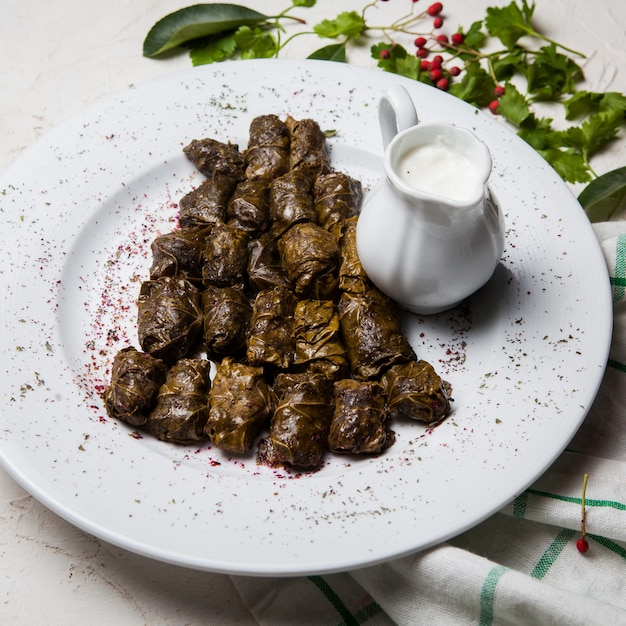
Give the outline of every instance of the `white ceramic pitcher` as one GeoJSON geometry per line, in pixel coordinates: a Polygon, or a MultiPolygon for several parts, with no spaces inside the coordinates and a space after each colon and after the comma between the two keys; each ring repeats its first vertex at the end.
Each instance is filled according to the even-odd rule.
{"type": "Polygon", "coordinates": [[[379,103],[379,120],[385,149],[384,162],[385,177],[378,182],[366,198],[357,225],[357,250],[364,269],[375,285],[405,308],[420,314],[436,313],[453,307],[484,285],[492,275],[502,255],[504,246],[504,220],[500,209],[487,185],[493,162],[488,148],[471,132],[448,123],[419,123],[412,99],[403,86],[395,85],[386,92],[379,103]]]}

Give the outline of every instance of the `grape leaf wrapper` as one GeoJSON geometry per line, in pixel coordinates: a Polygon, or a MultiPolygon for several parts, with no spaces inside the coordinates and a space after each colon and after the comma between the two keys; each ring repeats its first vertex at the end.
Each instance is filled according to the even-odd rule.
{"type": "Polygon", "coordinates": [[[141,426],[145,424],[148,415],[154,407],[160,386],[166,381],[167,367],[161,360],[139,351],[132,347],[125,347],[115,355],[112,367],[110,383],[104,394],[104,402],[107,413],[110,417],[121,420],[133,426],[141,426]]]}
{"type": "Polygon", "coordinates": [[[352,379],[344,379],[334,383],[334,390],[335,406],[328,440],[329,450],[339,453],[369,454],[381,452],[393,438],[393,434],[389,432],[387,427],[388,417],[383,388],[379,382],[373,381],[359,381],[352,379]]]}
{"type": "Polygon", "coordinates": [[[263,369],[234,361],[231,357],[227,357],[218,365],[209,395],[210,403],[209,417],[206,426],[206,432],[215,447],[235,453],[243,453],[251,449],[258,434],[270,415],[273,405],[272,393],[263,376],[263,369]]]}
{"type": "Polygon", "coordinates": [[[204,429],[209,413],[208,395],[211,384],[209,376],[210,362],[206,360],[184,358],[178,361],[169,371],[165,382],[161,387],[158,393],[156,406],[147,418],[147,426],[154,436],[161,440],[181,444],[195,443],[205,438],[204,429]]]}

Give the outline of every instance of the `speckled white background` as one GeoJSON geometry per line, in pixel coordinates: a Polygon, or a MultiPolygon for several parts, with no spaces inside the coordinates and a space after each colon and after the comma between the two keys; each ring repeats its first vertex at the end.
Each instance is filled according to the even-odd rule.
{"type": "MultiPolygon", "coordinates": [[[[5,623],[32,624],[182,624],[253,623],[227,577],[200,573],[154,562],[92,539],[45,509],[4,474],[0,472],[0,617],[5,623]]],[[[190,67],[185,55],[164,61],[153,61],[141,58],[141,43],[150,26],[163,15],[186,5],[180,2],[139,0],[130,4],[116,0],[104,4],[90,0],[62,0],[52,3],[39,0],[5,0],[0,6],[0,76],[3,87],[0,91],[0,172],[42,134],[103,95],[155,76],[190,67]]],[[[621,0],[604,0],[592,3],[581,0],[538,0],[536,14],[541,29],[557,40],[590,54],[585,68],[590,89],[626,91],[625,60],[626,3],[621,0]]],[[[483,15],[485,7],[499,2],[449,0],[443,3],[451,20],[467,25],[483,15]]],[[[342,11],[361,7],[363,3],[345,0],[328,3],[322,0],[314,10],[302,10],[311,24],[342,11]]],[[[597,171],[604,172],[624,164],[624,143],[620,142],[593,161],[597,171]]],[[[300,58],[319,44],[303,37],[287,55],[300,58]]],[[[367,46],[351,56],[352,63],[366,66],[373,65],[367,46]]],[[[404,13],[406,0],[390,0],[385,7],[390,16],[404,13]]],[[[262,10],[269,13],[284,8],[285,2],[264,0],[262,10]]]]}

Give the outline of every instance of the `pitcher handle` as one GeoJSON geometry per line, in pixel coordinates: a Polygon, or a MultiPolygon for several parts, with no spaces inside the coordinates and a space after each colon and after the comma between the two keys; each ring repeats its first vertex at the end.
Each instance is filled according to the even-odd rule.
{"type": "Polygon", "coordinates": [[[418,124],[418,117],[412,100],[406,89],[400,85],[392,85],[383,95],[380,100],[378,109],[379,123],[382,135],[383,145],[385,149],[397,133],[418,124]]]}

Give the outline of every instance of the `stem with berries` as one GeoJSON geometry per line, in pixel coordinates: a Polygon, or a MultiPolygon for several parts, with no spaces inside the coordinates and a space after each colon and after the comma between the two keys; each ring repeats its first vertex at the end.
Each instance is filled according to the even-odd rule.
{"type": "MultiPolygon", "coordinates": [[[[314,6],[317,0],[291,0],[291,6],[272,18],[240,5],[217,3],[197,4],[175,12],[156,23],[144,41],[144,56],[155,57],[176,47],[188,46],[193,64],[198,65],[239,57],[245,59],[277,57],[295,37],[312,36],[334,42],[310,53],[309,59],[349,62],[350,45],[380,33],[382,37],[370,47],[371,56],[382,70],[431,85],[473,105],[497,115],[517,129],[518,134],[543,156],[566,182],[581,183],[592,181],[596,175],[590,164],[591,157],[616,138],[626,124],[626,95],[614,92],[594,93],[578,88],[585,75],[575,58],[583,55],[539,33],[531,23],[536,3],[532,0],[513,0],[507,5],[488,7],[484,16],[466,29],[459,26],[448,34],[442,31],[451,18],[445,15],[443,2],[433,2],[421,11],[416,8],[418,0],[398,0],[411,6],[408,12],[388,25],[372,25],[370,16],[389,0],[365,0],[362,9],[341,12],[332,19],[324,19],[310,29],[302,28],[288,36],[283,21],[305,23],[290,13],[294,9],[314,6]],[[552,127],[552,118],[542,117],[536,109],[537,102],[562,105],[565,120],[573,123],[563,130],[552,127]],[[491,44],[497,40],[502,44],[494,51],[491,44]],[[400,41],[414,42],[406,47],[400,41]]],[[[619,207],[619,196],[612,205],[619,207]]]]}
{"type": "Polygon", "coordinates": [[[581,536],[578,540],[576,545],[579,552],[581,553],[585,553],[589,550],[589,545],[586,536],[586,526],[585,522],[586,512],[585,508],[586,502],[586,490],[588,478],[588,474],[584,473],[582,493],[581,504],[582,513],[581,516],[581,536]]]}

